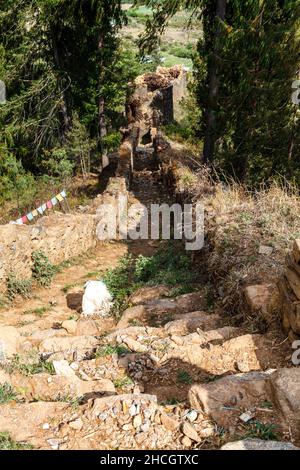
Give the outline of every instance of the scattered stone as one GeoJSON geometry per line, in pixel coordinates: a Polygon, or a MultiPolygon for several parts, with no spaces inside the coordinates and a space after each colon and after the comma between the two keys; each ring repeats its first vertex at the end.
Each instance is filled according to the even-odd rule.
{"type": "Polygon", "coordinates": [[[202,441],[201,440],[197,432],[193,426],[189,423],[185,421],[183,424],[182,428],[182,432],[190,439],[193,441],[198,442],[202,441]]]}
{"type": "Polygon", "coordinates": [[[129,337],[126,337],[122,336],[121,338],[123,343],[132,351],[136,352],[140,352],[143,353],[148,351],[148,348],[137,341],[129,337]]]}
{"type": "Polygon", "coordinates": [[[83,427],[83,423],[81,419],[79,418],[75,419],[75,420],[68,423],[69,425],[72,429],[80,431],[83,427]]]}
{"type": "Polygon", "coordinates": [[[255,416],[251,411],[249,411],[242,413],[239,417],[239,418],[242,422],[247,423],[255,416]]]}
{"type": "Polygon", "coordinates": [[[296,447],[292,444],[288,442],[273,441],[269,441],[256,439],[245,439],[247,440],[242,440],[228,443],[222,446],[220,450],[230,450],[228,451],[237,450],[252,450],[256,451],[263,450],[261,451],[270,450],[275,450],[279,451],[284,450],[300,450],[300,449],[296,447]]]}
{"type": "Polygon", "coordinates": [[[187,419],[191,422],[192,422],[196,421],[198,417],[198,413],[194,410],[190,410],[186,416],[187,419]]]}
{"type": "Polygon", "coordinates": [[[53,366],[57,375],[73,379],[75,376],[76,378],[75,371],[69,365],[69,364],[66,360],[62,360],[60,361],[53,361],[53,366]]]}
{"type": "Polygon", "coordinates": [[[189,437],[185,436],[184,436],[181,442],[184,447],[191,447],[192,443],[192,441],[189,437]]]}
{"type": "Polygon", "coordinates": [[[259,248],[259,254],[270,256],[271,255],[273,251],[273,247],[265,245],[260,245],[259,248]]]}
{"type": "Polygon", "coordinates": [[[162,425],[168,430],[173,432],[174,431],[178,429],[180,424],[177,420],[165,413],[162,413],[160,417],[162,425]]]}
{"type": "Polygon", "coordinates": [[[59,446],[61,442],[60,440],[56,439],[48,439],[47,441],[50,446],[53,450],[59,450],[59,446]]]}
{"type": "Polygon", "coordinates": [[[43,430],[49,430],[50,428],[50,427],[49,423],[44,423],[42,427],[43,430]]]}
{"type": "Polygon", "coordinates": [[[133,420],[133,424],[134,428],[139,428],[142,424],[142,416],[140,415],[136,415],[133,420]]]}
{"type": "Polygon", "coordinates": [[[65,320],[62,324],[62,328],[63,328],[70,334],[75,335],[77,326],[77,322],[74,320],[65,320]]]}

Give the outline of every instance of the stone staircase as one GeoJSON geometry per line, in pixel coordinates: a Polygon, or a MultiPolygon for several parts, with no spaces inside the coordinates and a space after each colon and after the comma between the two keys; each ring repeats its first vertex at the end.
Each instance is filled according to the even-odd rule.
{"type": "MultiPolygon", "coordinates": [[[[11,360],[0,370],[0,384],[10,384],[15,393],[14,400],[1,405],[0,430],[7,432],[16,440],[43,449],[206,449],[220,448],[223,444],[250,436],[259,437],[259,424],[257,430],[250,423],[261,423],[263,439],[273,440],[273,433],[266,434],[273,424],[284,441],[299,442],[299,422],[300,369],[281,367],[282,357],[268,335],[250,334],[238,328],[227,325],[227,319],[217,314],[203,311],[203,295],[201,291],[172,298],[166,297],[168,289],[164,286],[139,289],[130,299],[131,307],[125,311],[119,322],[105,333],[99,330],[99,320],[82,318],[63,321],[50,328],[33,332],[24,338],[12,326],[10,333],[12,343],[14,332],[21,357],[27,357],[23,367],[11,360]],[[43,361],[44,370],[38,373],[30,374],[30,356],[32,368],[43,361]]],[[[256,440],[246,442],[247,446],[258,445],[256,440]]]]}

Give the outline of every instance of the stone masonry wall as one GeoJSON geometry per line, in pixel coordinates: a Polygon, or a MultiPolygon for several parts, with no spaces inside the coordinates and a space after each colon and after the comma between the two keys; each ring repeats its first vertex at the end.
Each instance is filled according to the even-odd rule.
{"type": "Polygon", "coordinates": [[[300,336],[300,239],[295,240],[292,253],[288,254],[286,260],[286,269],[284,275],[279,282],[279,286],[281,302],[281,307],[283,327],[292,339],[296,338],[300,336]]]}
{"type": "Polygon", "coordinates": [[[5,291],[7,275],[13,271],[17,278],[22,279],[31,277],[31,267],[32,265],[31,256],[34,251],[40,250],[44,252],[53,264],[57,264],[80,254],[94,247],[96,243],[95,232],[95,219],[93,215],[53,214],[53,215],[41,218],[35,225],[19,225],[9,224],[0,226],[0,291],[5,291]]]}

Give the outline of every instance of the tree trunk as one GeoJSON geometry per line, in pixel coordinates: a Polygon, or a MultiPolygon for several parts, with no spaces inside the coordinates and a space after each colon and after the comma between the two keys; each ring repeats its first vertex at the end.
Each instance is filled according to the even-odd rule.
{"type": "Polygon", "coordinates": [[[214,30],[213,47],[213,51],[208,68],[208,79],[209,89],[208,104],[205,113],[205,136],[203,154],[204,163],[212,163],[214,158],[216,135],[216,111],[219,88],[218,65],[218,56],[221,31],[218,21],[220,20],[224,21],[226,12],[226,0],[217,0],[216,7],[216,13],[213,26],[214,30]]]}
{"type": "Polygon", "coordinates": [[[58,46],[56,38],[56,32],[52,29],[52,42],[54,58],[57,70],[58,70],[59,80],[58,80],[61,91],[61,100],[59,105],[60,127],[60,138],[63,145],[66,141],[66,136],[71,129],[72,126],[70,113],[68,111],[66,92],[64,81],[61,79],[60,74],[62,68],[61,63],[58,46]]]}
{"type": "MultiPolygon", "coordinates": [[[[99,140],[98,142],[101,155],[103,155],[104,151],[103,143],[103,139],[107,134],[106,120],[105,111],[105,99],[101,93],[101,86],[103,78],[103,73],[102,66],[100,63],[99,84],[99,90],[98,113],[98,132],[99,140]]],[[[102,32],[99,37],[98,46],[99,52],[104,46],[104,38],[102,32]]]]}

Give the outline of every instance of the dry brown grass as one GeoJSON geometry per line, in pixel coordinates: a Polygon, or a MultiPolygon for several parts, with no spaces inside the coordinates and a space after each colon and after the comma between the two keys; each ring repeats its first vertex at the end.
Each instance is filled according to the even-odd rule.
{"type": "Polygon", "coordinates": [[[212,293],[224,311],[233,315],[242,316],[245,306],[243,291],[245,286],[255,284],[276,282],[284,268],[286,254],[290,251],[294,238],[300,238],[300,205],[299,190],[286,182],[282,183],[277,182],[254,191],[249,191],[243,186],[232,181],[224,183],[219,180],[205,167],[200,168],[194,172],[189,168],[184,167],[181,163],[175,172],[176,176],[176,188],[178,193],[183,194],[191,200],[197,200],[203,202],[206,214],[205,221],[205,237],[206,241],[202,258],[205,262],[205,269],[207,277],[212,287],[212,293]],[[258,253],[261,245],[271,247],[272,253],[267,255],[258,253]]]}

